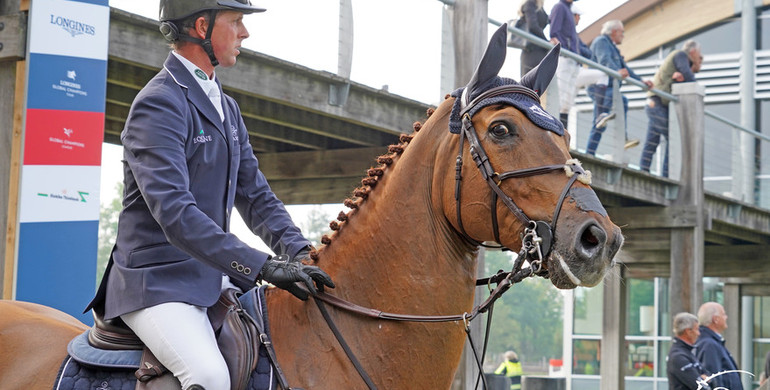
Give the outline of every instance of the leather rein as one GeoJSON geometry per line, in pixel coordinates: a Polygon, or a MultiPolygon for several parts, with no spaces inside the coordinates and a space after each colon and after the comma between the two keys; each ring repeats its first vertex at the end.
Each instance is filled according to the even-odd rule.
{"type": "Polygon", "coordinates": [[[374,319],[408,322],[456,322],[463,321],[466,333],[479,369],[479,375],[483,380],[485,388],[489,388],[482,374],[482,364],[486,350],[486,344],[490,328],[494,303],[513,285],[528,277],[537,275],[547,278],[549,273],[542,263],[552,249],[555,227],[563,202],[575,181],[586,173],[575,159],[562,164],[547,165],[499,173],[494,170],[473,126],[469,111],[483,100],[504,94],[519,93],[539,101],[538,93],[520,85],[503,85],[486,91],[469,103],[465,104],[461,113],[462,121],[458,155],[456,161],[456,179],[455,192],[457,219],[460,232],[465,239],[474,245],[507,250],[500,242],[496,201],[501,200],[506,206],[525,226],[522,236],[522,245],[511,271],[507,272],[500,270],[495,275],[475,281],[477,286],[487,285],[490,292],[489,297],[470,312],[455,315],[433,316],[389,313],[355,304],[324,292],[313,295],[314,300],[330,328],[350,360],[370,390],[377,388],[348,345],[324,305],[326,303],[338,309],[374,319]],[[469,151],[477,167],[493,192],[491,218],[495,239],[499,245],[490,246],[474,239],[467,234],[462,224],[461,205],[462,158],[465,138],[468,139],[469,151]],[[556,171],[566,171],[570,177],[558,200],[551,223],[531,220],[500,187],[502,180],[547,174],[556,171]],[[470,322],[479,315],[489,311],[483,352],[480,359],[470,333],[470,322]],[[529,261],[530,267],[521,268],[525,260],[529,261]]]}

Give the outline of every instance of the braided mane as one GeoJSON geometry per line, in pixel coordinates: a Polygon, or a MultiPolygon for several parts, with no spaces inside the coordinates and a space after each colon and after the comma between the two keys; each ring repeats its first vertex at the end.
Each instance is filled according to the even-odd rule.
{"type": "MultiPolygon", "coordinates": [[[[321,247],[310,252],[310,257],[316,264],[319,260],[319,255],[325,248],[329,246],[340,233],[342,228],[358,210],[361,205],[367,200],[370,194],[384,175],[388,167],[392,165],[403,152],[416,134],[422,127],[423,123],[418,121],[413,123],[413,130],[412,134],[401,134],[399,138],[400,143],[388,146],[388,153],[381,155],[376,159],[380,166],[367,169],[367,176],[361,180],[361,186],[354,190],[351,197],[346,199],[343,203],[346,207],[350,209],[347,213],[341,210],[336,219],[330,222],[329,226],[332,231],[331,235],[323,235],[321,239],[321,247]]],[[[433,107],[427,109],[426,115],[428,119],[435,111],[433,107]]],[[[445,98],[450,98],[447,94],[445,98]]]]}

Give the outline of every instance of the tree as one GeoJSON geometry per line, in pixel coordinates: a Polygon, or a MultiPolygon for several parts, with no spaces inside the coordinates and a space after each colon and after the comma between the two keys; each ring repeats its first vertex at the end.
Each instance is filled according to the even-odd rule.
{"type": "MultiPolygon", "coordinates": [[[[495,303],[488,352],[490,356],[501,354],[508,350],[515,350],[522,362],[538,362],[545,358],[553,358],[562,356],[563,324],[563,298],[560,292],[551,284],[550,280],[538,277],[528,278],[512,287],[495,303]]],[[[513,263],[513,255],[507,252],[487,251],[485,259],[487,274],[491,274],[501,269],[509,272],[513,263]]]]}
{"type": "Polygon", "coordinates": [[[114,187],[117,193],[109,203],[100,206],[99,230],[98,241],[97,264],[97,275],[96,286],[98,287],[100,283],[116,239],[119,213],[122,209],[123,190],[124,186],[122,182],[117,182],[114,187]]]}
{"type": "Polygon", "coordinates": [[[321,205],[316,205],[307,213],[307,218],[304,222],[300,222],[300,227],[307,239],[311,241],[314,246],[318,247],[322,236],[330,231],[329,224],[332,219],[330,215],[326,213],[321,205]]]}

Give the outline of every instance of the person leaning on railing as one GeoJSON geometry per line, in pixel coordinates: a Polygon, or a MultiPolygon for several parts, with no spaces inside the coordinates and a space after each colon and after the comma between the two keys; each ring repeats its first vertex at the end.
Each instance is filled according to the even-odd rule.
{"type": "MultiPolygon", "coordinates": [[[[593,60],[600,64],[618,72],[623,78],[630,77],[637,80],[642,81],[628,66],[616,45],[622,43],[624,36],[624,25],[618,20],[611,20],[604,23],[600,35],[592,41],[590,48],[593,54],[593,60]]],[[[615,114],[611,112],[613,99],[613,78],[609,78],[608,84],[604,85],[598,83],[587,87],[587,93],[594,101],[594,121],[590,133],[586,150],[588,154],[595,155],[597,149],[608,120],[613,118],[615,114]]],[[[638,145],[638,140],[629,140],[626,135],[626,148],[638,145]]],[[[623,109],[627,114],[628,106],[628,99],[622,95],[623,109]]],[[[654,84],[650,81],[645,79],[644,83],[649,87],[654,84]]]]}
{"type": "MultiPolygon", "coordinates": [[[[673,51],[666,57],[653,78],[654,88],[670,94],[674,82],[690,82],[695,81],[694,73],[699,72],[703,59],[699,42],[688,40],[683,45],[682,49],[673,51]]],[[[656,95],[649,90],[645,111],[648,117],[648,127],[646,139],[640,161],[640,169],[649,173],[652,158],[660,142],[660,136],[666,137],[666,144],[664,152],[664,160],[661,174],[664,178],[669,176],[668,167],[669,154],[668,139],[669,100],[656,95]]]]}

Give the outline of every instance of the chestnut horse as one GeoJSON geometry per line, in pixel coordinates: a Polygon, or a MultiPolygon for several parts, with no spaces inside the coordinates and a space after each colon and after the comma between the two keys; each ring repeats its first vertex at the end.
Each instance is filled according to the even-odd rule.
{"type": "MultiPolygon", "coordinates": [[[[541,110],[538,94],[545,90],[555,71],[558,49],[553,49],[540,66],[523,77],[520,84],[497,76],[505,57],[505,24],[494,36],[469,86],[443,102],[423,124],[415,123],[415,134],[404,137],[378,160],[381,165],[370,170],[361,187],[345,203],[351,210],[332,223],[333,235],[323,238],[324,247],[312,254],[313,260],[332,276],[338,287],[329,293],[356,304],[386,312],[420,315],[455,315],[472,311],[474,297],[477,253],[480,243],[492,241],[517,251],[522,245],[522,236],[529,220],[539,221],[537,232],[544,237],[538,266],[558,289],[597,285],[601,280],[623,242],[620,229],[611,222],[588,183],[588,177],[570,157],[568,139],[557,119],[541,110]]],[[[381,389],[449,389],[463,349],[465,333],[463,321],[436,323],[393,322],[330,308],[331,317],[374,384],[381,389]]],[[[278,359],[291,385],[306,389],[362,389],[366,386],[311,300],[303,303],[284,291],[275,289],[268,291],[270,325],[278,359]]],[[[0,305],[0,380],[3,389],[49,389],[66,351],[66,343],[86,327],[52,309],[4,301],[0,305]]]]}

